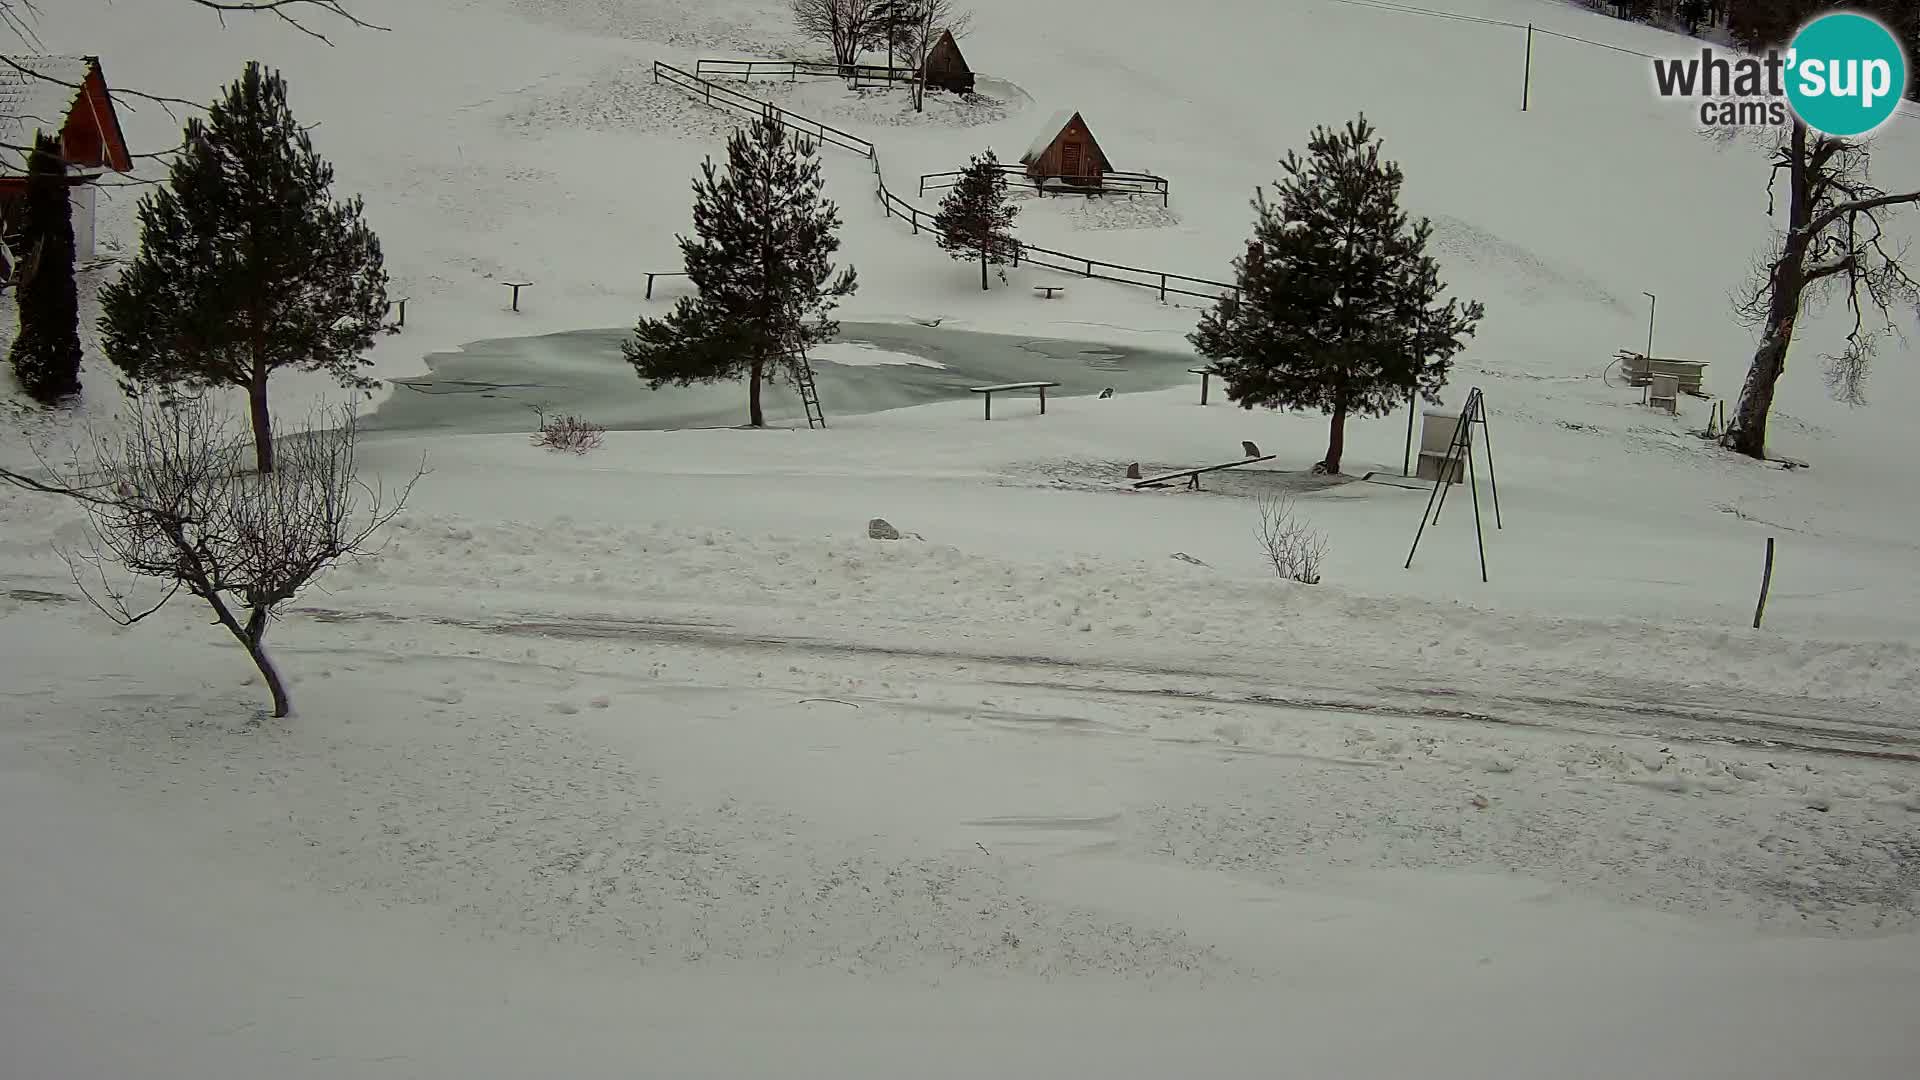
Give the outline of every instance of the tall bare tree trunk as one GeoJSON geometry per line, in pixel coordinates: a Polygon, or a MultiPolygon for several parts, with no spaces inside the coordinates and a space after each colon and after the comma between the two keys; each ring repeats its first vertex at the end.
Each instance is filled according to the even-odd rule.
{"type": "Polygon", "coordinates": [[[750,372],[750,427],[759,428],[766,426],[762,403],[762,385],[765,368],[765,357],[755,357],[750,372]]]}
{"type": "Polygon", "coordinates": [[[1319,470],[1327,475],[1339,475],[1344,447],[1344,426],[1347,415],[1347,408],[1345,404],[1336,404],[1331,420],[1328,450],[1325,459],[1320,463],[1319,470]]]}
{"type": "Polygon", "coordinates": [[[260,473],[271,473],[274,469],[274,453],[272,435],[272,424],[267,395],[268,373],[264,365],[257,365],[249,382],[248,390],[251,424],[255,443],[257,468],[260,473]]]}
{"type": "Polygon", "coordinates": [[[981,279],[983,291],[989,291],[989,259],[988,248],[984,240],[981,249],[981,279]]]}
{"type": "Polygon", "coordinates": [[[1768,423],[1778,380],[1784,371],[1806,285],[1806,255],[1811,238],[1807,231],[1813,216],[1807,161],[1807,129],[1796,121],[1791,137],[1790,194],[1788,231],[1781,254],[1770,270],[1768,307],[1761,340],[1752,361],[1722,444],[1727,448],[1755,458],[1764,458],[1768,423]]]}

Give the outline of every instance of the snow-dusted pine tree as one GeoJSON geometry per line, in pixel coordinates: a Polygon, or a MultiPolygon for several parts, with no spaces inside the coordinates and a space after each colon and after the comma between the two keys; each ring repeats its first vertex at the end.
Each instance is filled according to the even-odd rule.
{"type": "Polygon", "coordinates": [[[1432,229],[1425,219],[1412,223],[1397,204],[1403,175],[1397,164],[1382,160],[1375,132],[1362,116],[1339,133],[1323,127],[1314,130],[1306,160],[1291,152],[1280,164],[1286,175],[1276,186],[1278,205],[1255,193],[1256,228],[1246,256],[1236,261],[1239,295],[1226,297],[1204,315],[1189,341],[1221,371],[1229,398],[1248,408],[1318,409],[1331,417],[1329,448],[1315,472],[1339,473],[1348,415],[1384,415],[1415,392],[1436,404],[1452,360],[1485,313],[1479,302],[1439,301],[1445,287],[1425,247],[1432,229]]]}
{"type": "Polygon", "coordinates": [[[36,401],[49,406],[80,393],[81,346],[78,329],[78,297],[75,279],[75,239],[65,165],[55,141],[42,136],[30,156],[21,241],[22,258],[18,297],[19,333],[12,346],[10,359],[18,384],[36,401]]]}
{"type": "Polygon", "coordinates": [[[190,388],[233,386],[247,390],[258,470],[273,471],[273,445],[267,393],[269,375],[282,368],[326,371],[343,386],[364,389],[375,384],[361,372],[372,363],[362,355],[382,325],[387,307],[386,278],[379,241],[363,222],[361,201],[335,202],[329,194],[334,169],[319,156],[288,108],[285,82],[277,73],[251,62],[205,120],[189,120],[183,149],[171,167],[169,183],[141,200],[141,252],[117,281],[102,292],[104,349],[129,384],[190,388]]]}
{"type": "Polygon", "coordinates": [[[839,299],[855,292],[857,275],[851,266],[837,275],[829,257],[839,248],[837,207],[825,198],[815,143],[792,134],[770,112],[730,138],[724,173],[709,158],[694,183],[694,239],[679,237],[685,267],[698,295],[681,298],[664,319],[640,318],[632,338],[622,343],[623,354],[650,387],[749,379],[749,423],[763,427],[762,382],[772,372],[794,372],[811,346],[832,338],[839,326],[829,315],[839,299]]]}
{"type": "Polygon", "coordinates": [[[973,158],[944,198],[934,221],[940,246],[956,259],[979,259],[983,292],[989,288],[988,267],[1003,265],[1015,258],[1018,244],[1011,230],[1018,209],[1008,199],[1006,178],[993,151],[989,150],[973,158]]]}

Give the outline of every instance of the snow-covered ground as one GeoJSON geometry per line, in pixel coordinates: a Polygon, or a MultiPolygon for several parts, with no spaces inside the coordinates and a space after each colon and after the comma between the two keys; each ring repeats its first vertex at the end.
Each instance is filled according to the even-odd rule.
{"type": "MultiPolygon", "coordinates": [[[[1658,352],[1710,360],[1709,389],[1731,398],[1750,347],[1724,303],[1763,238],[1765,166],[1755,147],[1710,143],[1653,98],[1638,58],[1550,38],[1536,44],[1533,110],[1517,111],[1521,40],[1499,29],[1333,1],[1165,6],[979,0],[966,49],[984,98],[915,115],[825,82],[751,89],[877,142],[896,191],[990,144],[1009,158],[1055,108],[1079,108],[1118,167],[1171,176],[1173,205],[1025,200],[1019,230],[1031,242],[1155,269],[1219,278],[1246,235],[1248,195],[1312,126],[1368,111],[1403,164],[1457,289],[1490,308],[1447,396],[1486,391],[1502,528],[1481,487],[1491,581],[1479,581],[1470,492],[1458,489],[1403,569],[1427,494],[1357,477],[1400,472],[1404,413],[1350,427],[1347,481],[1312,479],[1325,420],[1197,405],[1198,388],[998,402],[990,424],[971,395],[788,430],[615,431],[587,457],[540,452],[522,435],[378,431],[361,457],[384,480],[430,469],[379,554],[331,573],[268,637],[294,684],[295,718],[252,722],[265,696],[224,634],[186,603],[123,631],[83,604],[52,548],[79,536],[64,506],[0,492],[0,1076],[1168,1075],[1906,1077],[1920,1049],[1910,1005],[1920,985],[1920,520],[1907,499],[1915,352],[1889,351],[1863,411],[1825,402],[1813,354],[1845,331],[1841,311],[1809,320],[1775,437],[1800,470],[1728,458],[1698,439],[1706,401],[1664,418],[1601,375],[1614,350],[1644,343],[1646,290],[1658,294],[1658,352]],[[1288,493],[1331,543],[1324,585],[1280,583],[1260,564],[1253,495],[1288,493]],[[1129,491],[1123,473],[1233,460],[1246,439],[1277,459],[1187,490],[1129,491]],[[1750,629],[1765,539],[1780,549],[1764,630],[1750,629]],[[909,536],[869,541],[876,515],[909,536]]],[[[673,278],[643,301],[644,271],[670,269],[693,172],[733,121],[649,80],[651,61],[776,54],[793,46],[776,0],[417,0],[323,46],[267,18],[214,23],[167,4],[46,4],[40,33],[54,51],[98,53],[114,83],[203,99],[256,55],[288,70],[295,108],[379,228],[409,323],[376,351],[382,376],[420,375],[427,355],[482,341],[625,325],[672,302],[673,278]],[[535,281],[510,313],[500,280],[535,281]]],[[[879,213],[866,160],[826,152],[861,287],[844,318],[1179,351],[1199,308],[1091,281],[1044,302],[1028,286],[1066,276],[1022,267],[1004,289],[879,213]]],[[[1446,7],[1658,52],[1684,42],[1550,2],[1449,0],[1446,7]]],[[[822,368],[924,381],[965,369],[906,349],[847,341],[821,350],[822,368]]],[[[1878,146],[1883,183],[1920,178],[1920,134],[1904,120],[1878,146]]],[[[171,146],[172,120],[150,103],[123,117],[140,149],[171,146]]],[[[27,462],[25,432],[60,443],[75,427],[43,417],[8,426],[0,453],[27,462]]],[[[107,240],[129,247],[133,188],[105,210],[107,240]]],[[[90,358],[87,412],[111,411],[111,376],[90,358]]],[[[283,408],[322,393],[311,381],[275,379],[283,408]]]]}

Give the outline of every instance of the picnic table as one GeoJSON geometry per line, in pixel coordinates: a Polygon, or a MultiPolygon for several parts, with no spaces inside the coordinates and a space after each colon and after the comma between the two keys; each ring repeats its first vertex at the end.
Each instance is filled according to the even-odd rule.
{"type": "Polygon", "coordinates": [[[1044,299],[1052,299],[1056,292],[1064,292],[1066,286],[1056,285],[1035,284],[1033,287],[1035,291],[1044,293],[1044,299]]]}
{"type": "Polygon", "coordinates": [[[1038,390],[1040,415],[1046,414],[1046,398],[1045,393],[1047,388],[1060,386],[1059,382],[1034,381],[969,388],[971,392],[984,395],[985,411],[985,419],[991,420],[991,403],[993,394],[999,392],[1033,389],[1038,390]]]}

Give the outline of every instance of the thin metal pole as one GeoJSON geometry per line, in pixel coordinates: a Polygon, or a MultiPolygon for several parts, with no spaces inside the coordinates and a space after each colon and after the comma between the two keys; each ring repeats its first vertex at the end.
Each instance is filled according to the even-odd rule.
{"type": "Polygon", "coordinates": [[[1654,357],[1654,344],[1655,314],[1657,307],[1657,297],[1652,292],[1642,292],[1650,298],[1649,323],[1647,354],[1649,361],[1654,357]]]}
{"type": "Polygon", "coordinates": [[[1483,582],[1488,581],[1484,540],[1480,511],[1477,495],[1477,468],[1471,453],[1470,428],[1465,455],[1473,502],[1476,536],[1483,582]]]}
{"type": "Polygon", "coordinates": [[[1530,92],[1531,58],[1533,47],[1534,26],[1529,22],[1527,29],[1526,53],[1522,111],[1528,111],[1530,104],[1530,92]]]}
{"type": "Polygon", "coordinates": [[[1488,459],[1490,484],[1496,517],[1496,529],[1503,529],[1503,525],[1497,489],[1497,479],[1490,439],[1490,427],[1484,402],[1484,395],[1481,395],[1479,409],[1480,423],[1488,459]]]}

